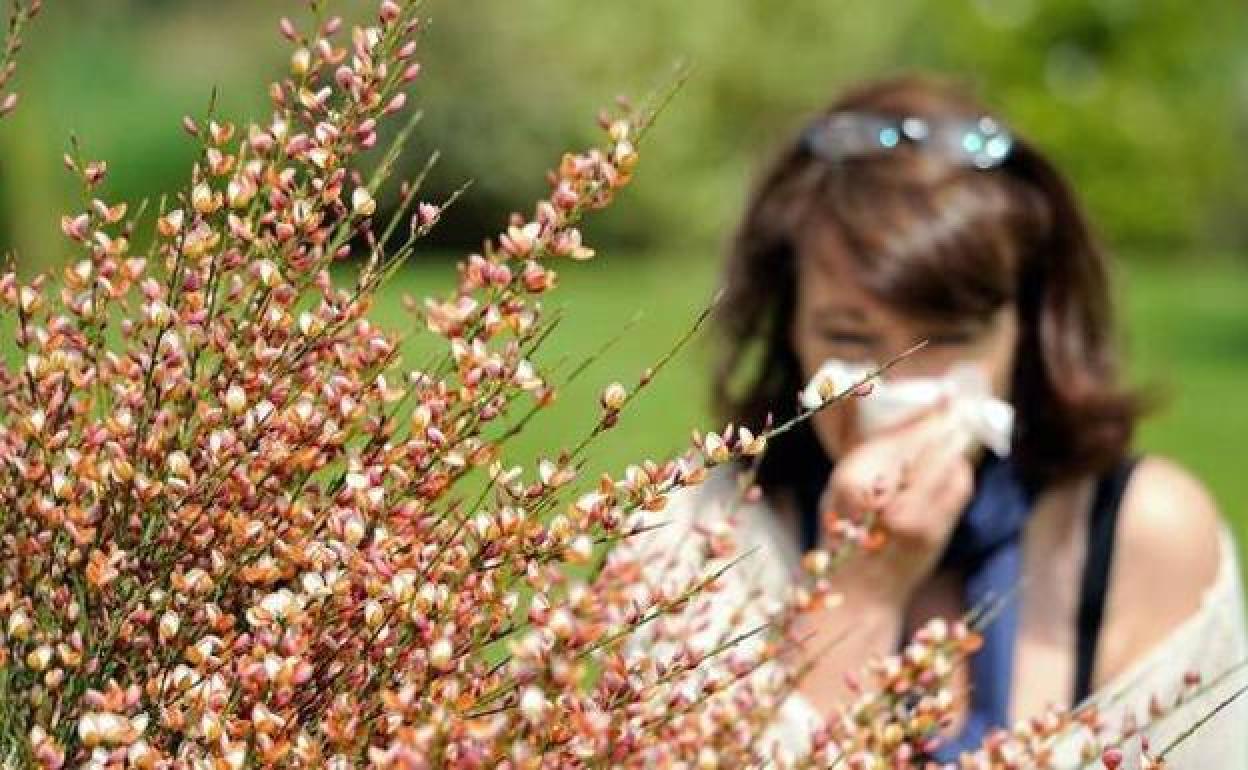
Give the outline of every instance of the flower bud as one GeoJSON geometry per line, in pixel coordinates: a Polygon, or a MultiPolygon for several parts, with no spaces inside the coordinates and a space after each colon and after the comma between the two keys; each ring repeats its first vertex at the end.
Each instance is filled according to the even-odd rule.
{"type": "Polygon", "coordinates": [[[822,576],[826,574],[831,564],[830,554],[826,550],[820,549],[816,549],[808,552],[802,557],[802,567],[809,574],[813,576],[822,576]]]}
{"type": "Polygon", "coordinates": [[[628,395],[627,390],[619,383],[612,383],[605,388],[600,398],[600,402],[605,409],[612,411],[618,411],[625,405],[628,395]]]}
{"type": "Polygon", "coordinates": [[[166,303],[159,299],[148,302],[145,307],[145,311],[148,321],[156,326],[163,326],[170,320],[170,309],[166,303]]]}
{"type": "Polygon", "coordinates": [[[453,649],[451,641],[444,637],[439,639],[430,647],[429,656],[430,663],[438,670],[443,671],[447,670],[450,666],[453,653],[453,649]]]}
{"type": "Polygon", "coordinates": [[[715,433],[712,432],[707,434],[703,442],[703,452],[707,459],[713,464],[721,464],[730,460],[732,456],[731,452],[723,440],[715,433]]]}
{"type": "Polygon", "coordinates": [[[104,161],[94,161],[87,164],[83,175],[85,180],[89,186],[93,187],[99,184],[105,177],[107,173],[107,163],[104,161]]]}
{"type": "Polygon", "coordinates": [[[631,129],[630,123],[627,120],[621,119],[613,122],[608,129],[608,133],[612,141],[617,143],[628,139],[631,129]]]}
{"type": "Polygon", "coordinates": [[[218,197],[207,183],[200,183],[193,188],[191,198],[192,204],[196,211],[203,215],[208,215],[215,211],[218,206],[218,197]]]}
{"type": "Polygon", "coordinates": [[[369,600],[364,604],[363,615],[365,625],[371,630],[376,630],[382,623],[385,619],[385,611],[381,604],[376,600],[369,600]]]}
{"type": "Polygon", "coordinates": [[[53,648],[49,645],[43,644],[31,651],[26,657],[25,661],[28,667],[36,671],[42,672],[47,668],[51,661],[53,656],[53,648]]]}
{"type": "Polygon", "coordinates": [[[139,740],[129,746],[126,753],[126,757],[130,767],[140,770],[149,770],[156,767],[156,756],[148,744],[145,740],[139,740]]]}
{"type": "Polygon", "coordinates": [[[169,610],[162,615],[160,620],[158,629],[160,638],[163,642],[167,642],[176,636],[180,627],[180,618],[176,612],[169,610]]]}
{"type": "Polygon", "coordinates": [[[23,640],[28,637],[33,627],[33,624],[30,618],[24,610],[18,609],[10,615],[7,626],[8,635],[16,639],[23,640]]]}
{"type": "Polygon", "coordinates": [[[353,546],[358,545],[363,539],[366,531],[365,524],[357,514],[349,517],[343,528],[343,536],[347,543],[353,546]]]}
{"type": "Polygon", "coordinates": [[[552,612],[546,626],[561,639],[565,639],[570,638],[575,630],[575,623],[570,612],[564,608],[558,608],[552,612]]]}
{"type": "Polygon", "coordinates": [[[532,725],[537,725],[545,718],[548,707],[548,701],[540,688],[530,685],[522,692],[519,704],[521,716],[532,725]]]}
{"type": "Polygon", "coordinates": [[[1106,748],[1103,752],[1101,757],[1101,761],[1106,770],[1116,770],[1123,764],[1123,752],[1119,748],[1111,746],[1106,748]]]}
{"type": "Polygon", "coordinates": [[[170,238],[176,235],[181,231],[184,221],[184,212],[180,209],[176,209],[171,211],[159,219],[157,224],[157,228],[159,232],[163,237],[170,238]]]}
{"type": "Polygon", "coordinates": [[[364,218],[372,216],[376,209],[376,202],[366,187],[359,187],[354,190],[352,194],[352,208],[355,215],[364,218]]]}
{"type": "Polygon", "coordinates": [[[440,207],[426,202],[423,202],[418,205],[417,217],[419,222],[422,227],[427,227],[436,223],[440,217],[441,213],[440,207]]]}
{"type": "Polygon", "coordinates": [[[188,457],[184,451],[179,450],[175,450],[168,455],[166,462],[167,468],[171,474],[178,477],[185,478],[190,474],[190,462],[188,457]]]}
{"type": "Polygon", "coordinates": [[[101,728],[99,722],[99,715],[92,713],[86,713],[79,720],[77,728],[78,735],[84,746],[88,748],[92,748],[102,743],[101,732],[101,728]]]}
{"type": "MultiPolygon", "coordinates": [[[[210,712],[205,712],[200,719],[199,730],[204,739],[211,741],[215,741],[220,738],[222,732],[222,728],[220,720],[216,715],[210,712]]],[[[242,766],[241,761],[238,766],[242,766]]]]}
{"type": "Polygon", "coordinates": [[[12,112],[16,107],[19,100],[19,96],[17,92],[9,92],[4,98],[2,102],[0,102],[0,116],[6,115],[12,112]]]}
{"type": "Polygon", "coordinates": [[[400,18],[401,14],[401,7],[393,0],[384,0],[380,6],[379,17],[382,22],[386,24],[391,24],[400,18]]]}
{"type": "Polygon", "coordinates": [[[405,93],[399,92],[393,97],[383,110],[383,114],[390,115],[402,110],[406,103],[407,97],[405,93]]]}
{"type": "Polygon", "coordinates": [[[227,186],[227,197],[230,206],[235,209],[241,209],[247,206],[254,197],[256,190],[253,184],[246,181],[238,179],[233,179],[227,186]]]}
{"type": "Polygon", "coordinates": [[[333,158],[332,154],[328,149],[321,147],[317,147],[308,151],[307,156],[312,163],[319,168],[324,169],[329,167],[333,158]]]}
{"type": "Polygon", "coordinates": [[[87,233],[90,223],[89,215],[84,213],[76,217],[62,216],[61,223],[62,232],[68,237],[77,241],[84,241],[87,237],[87,233]]]}
{"type": "Polygon", "coordinates": [[[743,455],[752,457],[762,454],[766,447],[766,438],[763,436],[755,436],[751,431],[744,427],[740,427],[738,431],[739,448],[743,455]]]}
{"type": "Polygon", "coordinates": [[[402,570],[394,575],[391,579],[390,584],[390,591],[395,600],[402,602],[409,602],[414,596],[416,591],[417,573],[411,570],[402,570]]]}
{"type": "Polygon", "coordinates": [[[228,388],[224,401],[226,406],[230,413],[236,415],[242,413],[246,407],[246,395],[244,389],[235,383],[228,388]]]}
{"type": "Polygon", "coordinates": [[[700,749],[697,757],[696,766],[697,770],[718,770],[719,766],[718,756],[715,750],[709,746],[705,746],[700,749]]]}
{"type": "Polygon", "coordinates": [[[305,47],[301,47],[292,53],[291,62],[291,72],[296,76],[303,76],[309,71],[312,57],[311,51],[305,47]]]}
{"type": "Polygon", "coordinates": [[[631,142],[625,140],[617,143],[614,149],[614,156],[616,164],[624,171],[629,171],[636,167],[639,156],[634,146],[631,142]]]}
{"type": "Polygon", "coordinates": [[[19,300],[21,309],[25,314],[29,315],[37,311],[42,305],[42,296],[37,290],[30,286],[23,286],[19,293],[19,300]]]}
{"type": "Polygon", "coordinates": [[[591,537],[585,534],[581,534],[574,538],[566,548],[565,555],[569,562],[576,565],[582,565],[588,563],[593,555],[593,542],[591,537]]]}
{"type": "Polygon", "coordinates": [[[338,68],[335,72],[335,80],[341,89],[350,91],[359,82],[354,70],[350,67],[343,65],[338,68]]]}
{"type": "Polygon", "coordinates": [[[313,598],[324,598],[331,595],[332,591],[325,578],[320,572],[307,572],[302,575],[300,579],[300,584],[304,593],[313,598]]]}
{"type": "Polygon", "coordinates": [[[325,323],[319,316],[307,311],[303,311],[300,315],[298,323],[299,328],[302,334],[306,336],[317,336],[325,329],[325,323]]]}
{"type": "Polygon", "coordinates": [[[270,260],[266,259],[261,259],[256,266],[256,272],[262,285],[268,288],[274,287],[280,278],[280,272],[274,263],[270,260]]]}

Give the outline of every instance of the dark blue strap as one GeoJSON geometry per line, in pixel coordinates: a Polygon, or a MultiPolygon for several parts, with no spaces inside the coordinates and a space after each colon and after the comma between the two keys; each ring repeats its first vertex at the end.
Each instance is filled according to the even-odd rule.
{"type": "Polygon", "coordinates": [[[1080,601],[1077,619],[1076,671],[1072,705],[1077,705],[1090,696],[1092,679],[1109,587],[1119,509],[1132,473],[1137,464],[1137,458],[1129,458],[1100,480],[1089,513],[1087,545],[1081,584],[1080,601]]]}

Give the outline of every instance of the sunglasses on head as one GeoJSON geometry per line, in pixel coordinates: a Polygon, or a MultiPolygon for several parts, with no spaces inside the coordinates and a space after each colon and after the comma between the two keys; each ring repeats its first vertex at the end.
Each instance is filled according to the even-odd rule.
{"type": "Polygon", "coordinates": [[[914,117],[893,117],[851,112],[840,112],[819,118],[802,133],[801,145],[809,153],[826,161],[835,163],[850,158],[885,153],[907,143],[922,151],[937,153],[954,163],[980,169],[990,169],[1000,165],[1008,158],[1014,139],[995,119],[985,116],[974,119],[929,119],[914,117]]]}

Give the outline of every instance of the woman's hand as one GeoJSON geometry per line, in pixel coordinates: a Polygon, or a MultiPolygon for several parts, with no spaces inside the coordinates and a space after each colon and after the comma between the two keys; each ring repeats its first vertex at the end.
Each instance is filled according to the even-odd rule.
{"type": "Polygon", "coordinates": [[[946,404],[941,404],[902,424],[856,443],[837,463],[823,494],[820,507],[825,534],[841,517],[850,516],[857,520],[872,516],[886,539],[879,552],[854,556],[852,565],[838,573],[843,585],[858,598],[897,607],[906,605],[917,586],[932,573],[973,490],[973,472],[967,435],[953,424],[946,404]]]}

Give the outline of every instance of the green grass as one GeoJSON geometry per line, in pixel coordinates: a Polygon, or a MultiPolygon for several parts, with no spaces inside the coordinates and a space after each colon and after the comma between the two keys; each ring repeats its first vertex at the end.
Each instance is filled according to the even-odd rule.
{"type": "MultiPolygon", "coordinates": [[[[556,384],[590,356],[596,361],[560,393],[556,403],[542,413],[514,443],[508,456],[520,461],[577,444],[592,428],[599,414],[598,395],[607,384],[616,380],[632,391],[643,371],[674,346],[690,328],[712,297],[715,266],[704,259],[638,259],[618,255],[588,263],[566,262],[558,267],[559,285],[546,301],[545,315],[560,317],[559,325],[534,358],[544,367],[557,367],[553,380],[556,384]]],[[[623,420],[596,443],[588,467],[593,471],[620,470],[630,462],[667,456],[687,445],[691,428],[710,428],[706,373],[710,365],[709,335],[703,333],[690,342],[661,372],[625,412],[623,420]]],[[[384,288],[375,315],[386,327],[400,329],[412,322],[396,301],[405,293],[419,298],[433,294],[441,297],[452,284],[453,266],[441,260],[424,265],[410,265],[384,288]]],[[[408,361],[416,365],[427,360],[429,339],[419,340],[405,350],[408,361]]]]}
{"type": "MultiPolygon", "coordinates": [[[[1248,432],[1248,410],[1241,391],[1248,380],[1248,266],[1213,259],[1190,263],[1158,263],[1138,259],[1123,266],[1118,277],[1120,309],[1133,382],[1158,388],[1165,397],[1160,409],[1143,423],[1137,446],[1141,451],[1163,453],[1191,468],[1210,488],[1243,540],[1248,541],[1248,468],[1241,447],[1248,432]]],[[[624,338],[561,394],[560,400],[513,449],[515,459],[531,458],[536,451],[575,443],[594,422],[598,391],[614,379],[631,387],[642,370],[658,358],[688,329],[713,292],[717,266],[703,255],[649,255],[644,258],[609,253],[589,264],[564,264],[559,289],[551,297],[564,319],[538,360],[579,362],[621,331],[630,319],[640,316],[624,338]]],[[[661,457],[684,444],[692,427],[708,428],[709,337],[705,333],[665,370],[615,429],[595,450],[592,469],[618,469],[643,457],[661,457]]],[[[393,300],[405,292],[418,297],[446,290],[453,270],[447,262],[409,266],[387,289],[377,312],[391,325],[407,323],[393,300]]]]}
{"type": "Polygon", "coordinates": [[[1160,411],[1143,424],[1139,443],[1142,449],[1167,454],[1189,467],[1206,482],[1243,539],[1248,538],[1248,465],[1245,461],[1244,441],[1248,434],[1248,405],[1244,400],[1248,374],[1248,267],[1241,263],[1154,264],[1140,261],[1123,270],[1121,292],[1128,351],[1136,383],[1160,386],[1167,397],[1160,411]]]}

